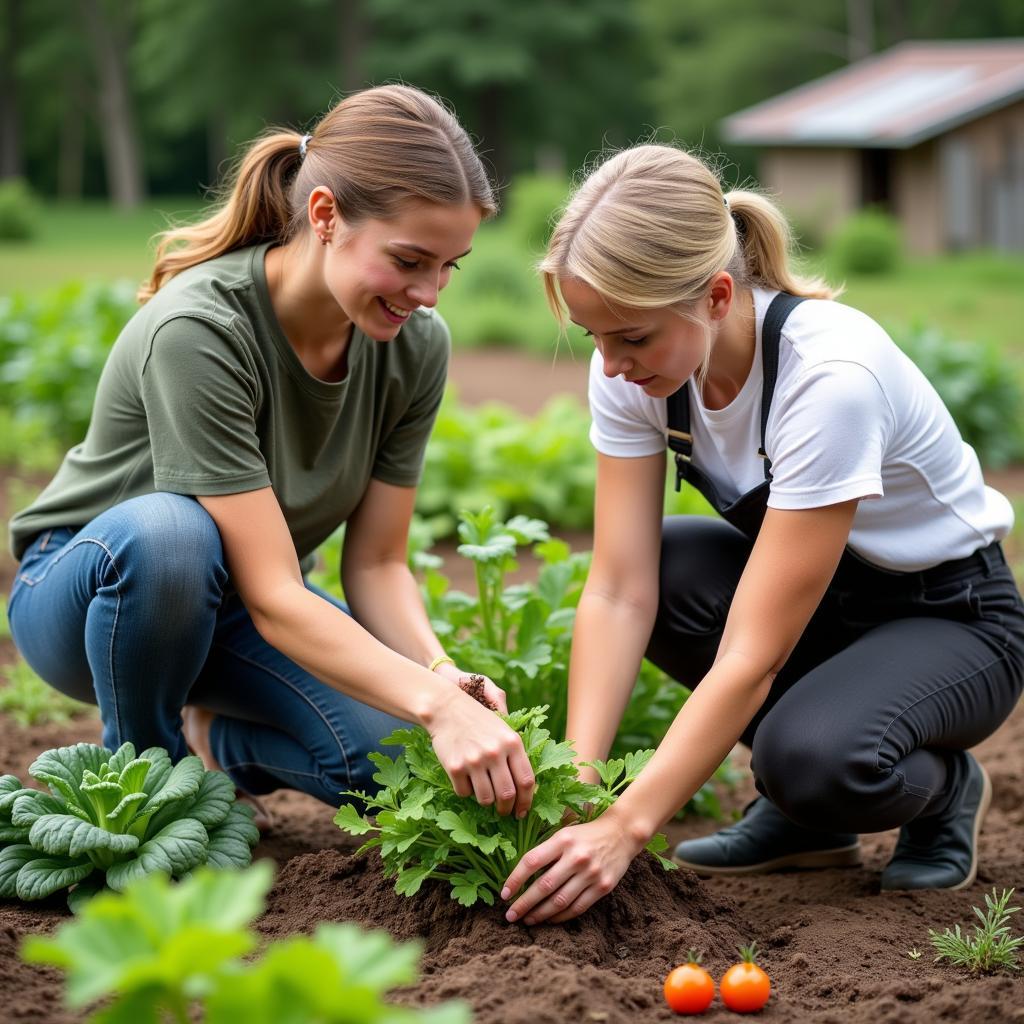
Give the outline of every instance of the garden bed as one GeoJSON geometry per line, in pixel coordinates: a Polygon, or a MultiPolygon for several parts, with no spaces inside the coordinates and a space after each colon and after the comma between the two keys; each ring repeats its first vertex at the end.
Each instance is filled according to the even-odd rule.
{"type": "MultiPolygon", "coordinates": [[[[331,810],[309,798],[285,791],[268,798],[279,824],[257,847],[256,856],[274,859],[279,871],[266,911],[255,927],[268,938],[312,930],[321,921],[351,920],[425,942],[422,983],[397,995],[399,1002],[424,1005],[459,996],[472,1004],[478,1024],[669,1021],[674,1018],[661,1001],[661,980],[692,946],[705,950],[705,962],[716,979],[736,958],[736,946],[756,939],[773,984],[773,996],[761,1016],[769,1020],[815,1024],[931,1024],[936,1021],[994,1024],[1024,1019],[1024,976],[971,978],[956,968],[933,964],[927,929],[970,924],[987,891],[1024,884],[1024,703],[997,733],[977,749],[994,780],[994,802],[981,839],[979,882],[961,893],[880,894],[877,881],[895,843],[895,832],[864,837],[864,868],[703,881],[686,872],[664,873],[649,860],[636,863],[617,890],[575,923],[531,929],[505,923],[499,908],[463,908],[449,898],[447,888],[425,888],[410,901],[396,895],[372,858],[352,858],[354,843],[333,824],[331,810]]],[[[55,970],[21,965],[16,950],[25,934],[50,931],[68,916],[62,899],[28,905],[0,901],[0,988],[3,1020],[59,1024],[82,1019],[61,1009],[61,977],[55,970]]],[[[585,367],[482,354],[459,354],[452,373],[467,401],[493,393],[495,380],[502,380],[504,399],[522,408],[556,390],[585,391],[585,367]]],[[[99,738],[99,722],[89,717],[70,726],[21,728],[0,715],[0,773],[11,772],[27,781],[27,765],[45,748],[99,738]]],[[[1024,492],[1024,468],[990,476],[991,483],[1017,498],[1024,492]]],[[[668,827],[671,842],[716,828],[706,820],[691,820],[668,827]]],[[[445,567],[457,587],[471,588],[471,563],[448,557],[445,567]]],[[[753,794],[749,781],[722,799],[727,812],[738,811],[753,794]]],[[[9,590],[14,564],[0,554],[0,594],[9,590]]],[[[703,1020],[735,1020],[717,1000],[703,1020]]],[[[0,641],[0,665],[13,659],[13,645],[0,641]]],[[[0,473],[0,517],[5,517],[6,478],[0,473]]],[[[572,547],[589,548],[589,536],[572,535],[572,547]]]]}
{"type": "MultiPolygon", "coordinates": [[[[749,879],[699,880],[689,872],[665,873],[647,857],[634,865],[618,889],[575,923],[530,929],[505,923],[499,908],[462,908],[448,897],[447,887],[426,887],[413,899],[396,896],[374,858],[353,858],[351,842],[332,824],[329,809],[306,797],[283,792],[270,797],[279,825],[256,849],[256,856],[274,858],[280,871],[257,929],[269,938],[312,930],[319,921],[351,920],[425,942],[422,983],[398,995],[399,1002],[428,1004],[459,996],[473,1004],[478,1024],[665,1021],[673,1019],[659,995],[662,979],[691,946],[706,950],[706,964],[717,978],[734,959],[736,945],[757,939],[775,990],[761,1017],[787,1022],[901,1024],[939,1020],[991,1024],[1024,1019],[1024,978],[1006,976],[972,979],[955,968],[933,964],[927,929],[970,923],[972,905],[982,905],[985,891],[1020,884],[1024,876],[1024,704],[998,732],[978,749],[992,775],[995,798],[982,838],[979,881],[967,891],[882,895],[877,878],[892,848],[894,833],[865,837],[864,868],[782,874],[749,879]],[[918,961],[906,956],[915,947],[923,953],[918,961]]],[[[15,950],[23,935],[53,930],[67,915],[57,898],[36,905],[0,904],[0,989],[5,995],[4,1020],[61,1024],[79,1019],[60,1009],[60,978],[54,970],[20,965],[15,950]]],[[[89,718],[71,727],[20,728],[0,720],[0,771],[22,775],[36,753],[55,745],[99,738],[98,722],[89,718]]],[[[710,830],[711,823],[695,820],[669,826],[672,840],[710,830]]],[[[739,808],[751,792],[748,784],[726,799],[730,809],[739,808]]],[[[704,1020],[735,1019],[716,1002],[704,1020]]]]}

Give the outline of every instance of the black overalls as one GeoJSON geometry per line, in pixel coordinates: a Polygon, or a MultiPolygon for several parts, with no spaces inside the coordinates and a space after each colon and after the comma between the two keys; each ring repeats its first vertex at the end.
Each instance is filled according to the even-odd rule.
{"type": "MultiPolygon", "coordinates": [[[[1024,605],[998,543],[970,555],[918,572],[901,573],[873,566],[847,548],[822,601],[741,741],[752,748],[752,768],[758,790],[797,824],[824,830],[861,833],[890,829],[920,816],[942,813],[966,760],[956,754],[990,735],[1012,711],[1024,686],[1024,605]]],[[[693,462],[688,385],[668,398],[669,445],[676,458],[677,486],[684,478],[700,491],[722,517],[676,516],[664,520],[661,556],[659,610],[646,656],[686,686],[696,687],[714,661],[731,601],[764,517],[771,484],[771,466],[765,451],[765,431],[776,380],[781,329],[800,298],[780,293],[769,306],[762,329],[761,457],[765,460],[765,481],[730,504],[722,501],[712,481],[693,462]]]]}

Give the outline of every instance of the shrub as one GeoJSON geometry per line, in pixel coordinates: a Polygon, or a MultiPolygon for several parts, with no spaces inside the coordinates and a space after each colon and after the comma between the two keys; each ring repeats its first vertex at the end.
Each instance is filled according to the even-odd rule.
{"type": "Polygon", "coordinates": [[[932,383],[955,421],[965,441],[971,444],[984,465],[994,468],[1003,466],[1024,455],[1024,396],[1014,367],[995,345],[954,340],[935,329],[918,325],[913,328],[891,331],[893,338],[932,383]]]}
{"type": "Polygon", "coordinates": [[[839,274],[881,275],[895,270],[902,257],[902,239],[899,224],[893,217],[879,210],[868,209],[851,216],[832,237],[829,248],[830,261],[839,274]]]}
{"type": "Polygon", "coordinates": [[[8,179],[0,183],[0,241],[26,241],[37,235],[38,223],[41,214],[38,204],[27,183],[21,179],[8,179]]]}
{"type": "Polygon", "coordinates": [[[496,344],[524,347],[549,354],[555,352],[558,328],[547,307],[542,288],[523,244],[504,224],[485,226],[477,235],[473,253],[463,261],[461,270],[453,276],[450,285],[442,295],[440,308],[450,327],[455,347],[463,347],[496,344]]]}
{"type": "Polygon", "coordinates": [[[539,256],[546,246],[559,213],[569,194],[569,183],[564,177],[554,174],[520,174],[510,186],[505,202],[506,210],[502,222],[512,233],[522,246],[527,248],[531,257],[539,256]]]}

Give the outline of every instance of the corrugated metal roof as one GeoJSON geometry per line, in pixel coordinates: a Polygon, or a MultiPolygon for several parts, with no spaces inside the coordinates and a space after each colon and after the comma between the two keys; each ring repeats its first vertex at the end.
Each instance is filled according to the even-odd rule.
{"type": "Polygon", "coordinates": [[[736,143],[754,145],[907,148],[1024,97],[1024,39],[945,42],[939,41],[905,43],[734,114],[722,121],[724,139],[736,143]]]}

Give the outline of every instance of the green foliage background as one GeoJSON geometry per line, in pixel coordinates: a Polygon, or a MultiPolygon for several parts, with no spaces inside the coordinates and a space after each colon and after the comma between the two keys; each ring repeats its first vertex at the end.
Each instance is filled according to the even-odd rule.
{"type": "MultiPolygon", "coordinates": [[[[654,129],[717,151],[717,123],[724,115],[843,66],[848,61],[907,39],[992,38],[1024,36],[1024,8],[1015,0],[936,4],[927,0],[677,0],[519,0],[419,0],[296,0],[290,5],[271,0],[93,0],[71,4],[58,0],[0,0],[0,107],[16,111],[20,137],[17,161],[35,190],[69,196],[104,195],[110,183],[104,172],[106,133],[117,119],[135,140],[144,184],[151,194],[193,194],[197,182],[213,185],[237,147],[271,123],[307,126],[343,92],[384,81],[403,80],[437,92],[451,102],[488,155],[503,186],[522,170],[575,168],[605,142],[618,146],[654,129]],[[123,79],[123,98],[117,109],[103,103],[113,74],[123,79]]],[[[750,171],[749,153],[729,153],[738,175],[750,171]]]]}

